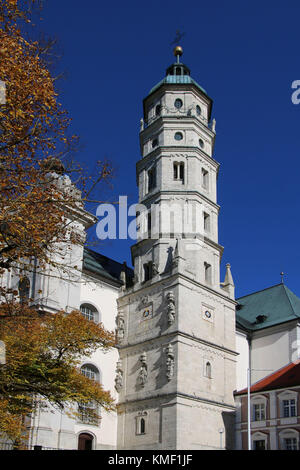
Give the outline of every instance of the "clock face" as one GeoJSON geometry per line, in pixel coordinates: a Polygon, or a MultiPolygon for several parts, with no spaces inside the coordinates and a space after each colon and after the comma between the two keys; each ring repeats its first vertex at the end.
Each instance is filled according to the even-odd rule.
{"type": "Polygon", "coordinates": [[[211,318],[211,311],[210,313],[207,309],[205,312],[205,316],[208,318],[211,318]]]}

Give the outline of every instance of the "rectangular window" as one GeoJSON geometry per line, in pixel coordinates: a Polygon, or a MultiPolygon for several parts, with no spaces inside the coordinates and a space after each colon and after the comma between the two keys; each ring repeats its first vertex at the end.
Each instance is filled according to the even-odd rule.
{"type": "Polygon", "coordinates": [[[86,424],[97,425],[99,424],[99,420],[97,417],[97,407],[94,402],[91,402],[87,403],[81,403],[78,408],[79,418],[80,422],[86,424]]]}
{"type": "Polygon", "coordinates": [[[205,282],[208,284],[212,284],[212,269],[211,265],[205,262],[204,264],[205,274],[205,282]]]}
{"type": "Polygon", "coordinates": [[[203,214],[204,222],[204,230],[208,232],[210,231],[210,218],[209,214],[208,214],[204,212],[203,214]]]}
{"type": "Polygon", "coordinates": [[[253,442],[254,446],[253,445],[254,449],[255,450],[265,450],[265,440],[256,440],[253,442]]]}
{"type": "Polygon", "coordinates": [[[156,168],[154,167],[148,171],[148,193],[156,187],[156,168]]]}
{"type": "Polygon", "coordinates": [[[286,417],[295,417],[296,415],[296,406],[295,399],[292,399],[288,400],[283,400],[283,416],[286,417]]]}
{"type": "Polygon", "coordinates": [[[285,450],[296,450],[298,449],[297,440],[296,438],[288,438],[284,439],[284,446],[285,450]]]}
{"type": "Polygon", "coordinates": [[[151,234],[152,222],[151,212],[149,212],[147,218],[147,222],[148,238],[152,239],[151,238],[151,234]]]}
{"type": "Polygon", "coordinates": [[[184,179],[184,163],[180,163],[180,167],[179,178],[182,182],[184,179]]]}
{"type": "Polygon", "coordinates": [[[209,188],[209,175],[208,171],[203,168],[202,169],[202,183],[203,189],[204,187],[207,191],[209,188]]]}
{"type": "Polygon", "coordinates": [[[175,163],[174,162],[173,169],[174,180],[177,180],[178,178],[178,165],[179,164],[175,163]]]}
{"type": "Polygon", "coordinates": [[[254,407],[254,421],[258,421],[265,420],[265,405],[263,404],[254,404],[253,409],[254,407]]]}
{"type": "Polygon", "coordinates": [[[175,162],[173,165],[173,172],[174,180],[179,180],[183,182],[184,182],[184,164],[182,161],[181,163],[175,162]]]}
{"type": "Polygon", "coordinates": [[[145,264],[144,265],[144,280],[145,282],[151,279],[152,277],[152,263],[147,263],[145,264]]]}

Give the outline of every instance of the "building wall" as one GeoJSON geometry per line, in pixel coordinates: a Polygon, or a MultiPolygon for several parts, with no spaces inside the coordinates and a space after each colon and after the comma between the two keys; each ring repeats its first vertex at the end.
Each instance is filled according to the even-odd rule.
{"type": "MultiPolygon", "coordinates": [[[[251,434],[252,450],[254,447],[253,440],[266,440],[266,450],[285,450],[284,438],[289,437],[296,437],[299,450],[300,426],[300,386],[287,389],[281,389],[270,391],[264,391],[251,394],[251,434]],[[292,398],[296,400],[296,417],[283,417],[283,411],[282,400],[292,398]],[[253,403],[265,403],[265,419],[261,421],[254,421],[253,403]]],[[[247,395],[236,396],[237,415],[236,424],[237,429],[236,436],[236,450],[248,450],[248,438],[247,423],[248,409],[247,411],[248,402],[247,395]]]]}
{"type": "Polygon", "coordinates": [[[251,375],[251,382],[252,384],[284,366],[293,360],[293,354],[292,343],[296,340],[298,330],[297,325],[297,321],[293,322],[285,323],[272,328],[265,329],[261,331],[254,332],[252,336],[251,347],[251,375]]]}
{"type": "Polygon", "coordinates": [[[247,334],[237,330],[236,333],[236,348],[238,355],[236,359],[237,363],[236,370],[236,391],[241,390],[247,386],[247,370],[249,366],[249,344],[247,338],[247,334]]]}

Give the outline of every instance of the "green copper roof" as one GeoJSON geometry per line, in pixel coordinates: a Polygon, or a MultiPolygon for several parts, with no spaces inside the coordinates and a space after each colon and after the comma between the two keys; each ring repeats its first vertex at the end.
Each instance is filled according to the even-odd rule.
{"type": "Polygon", "coordinates": [[[271,287],[237,299],[238,307],[236,314],[237,323],[249,330],[258,330],[300,318],[300,299],[289,289],[282,283],[271,287]]]}
{"type": "Polygon", "coordinates": [[[167,83],[168,84],[192,84],[194,85],[204,93],[207,94],[205,90],[194,80],[188,75],[168,75],[163,79],[156,85],[150,90],[149,94],[151,94],[163,84],[167,83]]]}
{"type": "Polygon", "coordinates": [[[115,283],[121,285],[120,277],[121,271],[125,269],[126,273],[126,277],[129,283],[133,276],[133,272],[132,269],[125,265],[117,262],[94,251],[85,247],[83,255],[83,269],[87,270],[100,276],[105,278],[109,281],[113,281],[115,283]]]}

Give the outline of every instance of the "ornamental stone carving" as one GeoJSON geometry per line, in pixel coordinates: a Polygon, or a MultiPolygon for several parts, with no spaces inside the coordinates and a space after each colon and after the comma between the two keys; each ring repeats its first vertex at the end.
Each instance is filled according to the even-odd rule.
{"type": "Polygon", "coordinates": [[[170,343],[166,349],[167,358],[166,363],[166,370],[167,368],[166,374],[168,381],[170,381],[174,374],[174,362],[175,364],[174,358],[174,354],[173,347],[170,343]]]}
{"type": "Polygon", "coordinates": [[[123,386],[123,372],[122,365],[121,361],[118,361],[116,367],[115,387],[115,388],[118,393],[119,393],[123,386]]]}
{"type": "Polygon", "coordinates": [[[124,339],[125,331],[125,325],[124,316],[123,312],[120,311],[117,316],[116,319],[116,324],[117,326],[116,331],[117,341],[119,342],[123,340],[124,339]]]}
{"type": "Polygon", "coordinates": [[[148,377],[148,376],[147,357],[145,351],[140,357],[140,361],[141,365],[139,374],[138,379],[139,384],[143,387],[144,387],[147,381],[148,377]]]}
{"type": "Polygon", "coordinates": [[[167,295],[167,312],[168,324],[170,325],[174,323],[175,319],[175,312],[176,314],[175,307],[175,300],[173,292],[168,292],[167,295]]]}

